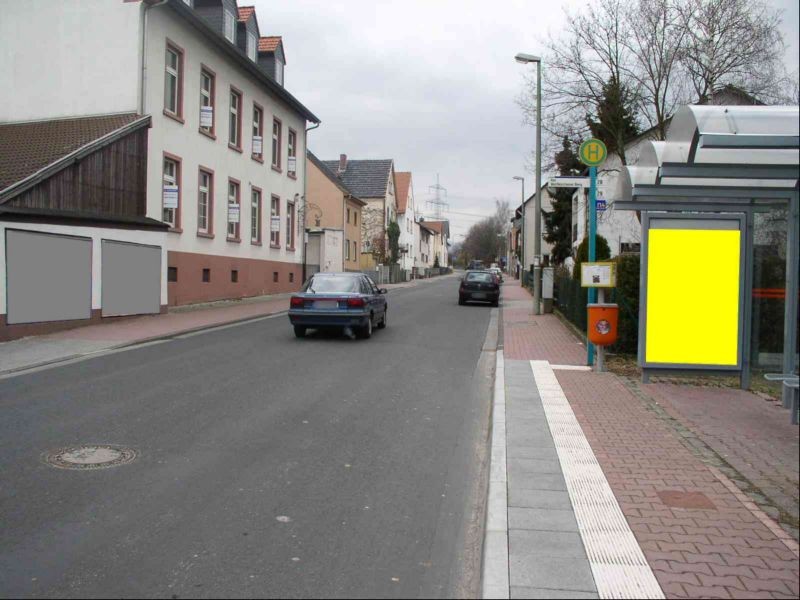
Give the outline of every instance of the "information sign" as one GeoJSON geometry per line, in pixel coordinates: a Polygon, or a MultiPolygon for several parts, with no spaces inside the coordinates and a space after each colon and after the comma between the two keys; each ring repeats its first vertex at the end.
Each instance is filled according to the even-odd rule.
{"type": "Polygon", "coordinates": [[[581,286],[592,288],[611,288],[616,287],[616,274],[615,263],[611,262],[585,262],[581,264],[581,286]]]}
{"type": "Polygon", "coordinates": [[[178,194],[179,188],[175,185],[163,185],[163,207],[169,209],[176,209],[178,206],[178,194]]]}
{"type": "Polygon", "coordinates": [[[607,155],[607,149],[605,145],[601,140],[594,138],[590,138],[582,143],[579,149],[579,157],[582,163],[588,166],[598,166],[603,163],[607,155]]]}

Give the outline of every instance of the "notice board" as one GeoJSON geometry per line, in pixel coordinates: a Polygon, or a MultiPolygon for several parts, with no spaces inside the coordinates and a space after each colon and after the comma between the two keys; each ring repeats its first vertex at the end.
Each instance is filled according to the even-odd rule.
{"type": "Polygon", "coordinates": [[[640,356],[644,368],[700,368],[728,370],[741,370],[743,327],[744,280],[744,217],[736,215],[718,215],[679,217],[673,215],[668,217],[646,217],[643,253],[643,280],[642,299],[644,308],[640,331],[640,356]]]}

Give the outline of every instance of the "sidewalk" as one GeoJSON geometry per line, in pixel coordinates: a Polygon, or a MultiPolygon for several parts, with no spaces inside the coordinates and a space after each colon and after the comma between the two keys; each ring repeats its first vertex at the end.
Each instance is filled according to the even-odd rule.
{"type": "MultiPolygon", "coordinates": [[[[95,325],[80,327],[52,334],[25,338],[0,344],[0,375],[123,347],[209,328],[273,315],[287,311],[290,293],[176,307],[170,307],[168,314],[141,316],[95,325]]],[[[396,284],[385,284],[380,287],[398,289],[418,286],[453,275],[396,284]]]]}
{"type": "MultiPolygon", "coordinates": [[[[585,348],[554,315],[533,316],[530,295],[513,280],[503,285],[503,406],[494,406],[507,431],[503,456],[493,450],[494,464],[503,464],[507,478],[506,495],[507,585],[484,590],[494,597],[643,597],[697,598],[714,597],[798,597],[798,543],[758,507],[755,487],[777,498],[783,515],[797,504],[798,429],[787,424],[784,414],[757,396],[737,390],[665,384],[644,385],[609,373],[598,374],[579,369],[585,362],[585,348]],[[528,492],[519,492],[523,484],[543,490],[548,483],[562,495],[557,513],[537,513],[538,519],[520,520],[520,509],[530,502],[528,492]],[[552,447],[538,443],[525,448],[523,436],[544,435],[527,415],[543,412],[558,459],[558,472],[532,476],[536,469],[552,468],[552,447]],[[564,551],[571,552],[572,566],[540,572],[542,561],[562,560],[564,551]],[[583,581],[587,565],[592,575],[591,588],[583,581]],[[535,530],[536,547],[527,542],[530,528],[535,530]],[[582,552],[567,540],[577,534],[582,552]],[[633,581],[643,587],[623,589],[633,581]],[[515,458],[525,452],[526,462],[515,458]]],[[[503,532],[496,519],[486,526],[490,532],[503,532]]],[[[487,543],[486,565],[497,554],[487,543]]]]}

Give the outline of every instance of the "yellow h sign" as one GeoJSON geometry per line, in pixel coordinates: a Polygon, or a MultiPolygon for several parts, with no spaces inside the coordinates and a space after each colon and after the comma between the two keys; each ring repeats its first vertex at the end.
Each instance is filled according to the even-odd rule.
{"type": "Polygon", "coordinates": [[[607,149],[604,143],[600,140],[595,138],[591,138],[582,143],[579,150],[579,155],[581,162],[588,166],[598,166],[604,161],[607,155],[607,149]]]}

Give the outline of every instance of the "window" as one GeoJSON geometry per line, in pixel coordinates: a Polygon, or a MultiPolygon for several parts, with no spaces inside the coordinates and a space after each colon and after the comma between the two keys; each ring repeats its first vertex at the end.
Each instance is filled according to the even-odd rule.
{"type": "Polygon", "coordinates": [[[292,283],[294,282],[294,274],[295,273],[291,272],[289,274],[289,282],[292,283]]]}
{"type": "Polygon", "coordinates": [[[273,227],[273,218],[278,216],[278,225],[280,222],[279,218],[280,216],[280,198],[276,196],[271,196],[271,209],[270,216],[271,214],[270,233],[270,244],[274,247],[279,247],[279,227],[273,227]]]}
{"type": "Polygon", "coordinates": [[[246,47],[247,51],[247,55],[253,62],[257,61],[257,50],[256,38],[254,34],[248,31],[247,36],[246,47]]]}
{"type": "Polygon", "coordinates": [[[276,58],[275,63],[275,79],[278,84],[283,85],[284,79],[284,65],[280,60],[276,58]]]}
{"type": "Polygon", "coordinates": [[[251,195],[251,242],[259,244],[261,243],[261,189],[253,188],[251,195]]]}
{"type": "Polygon", "coordinates": [[[287,174],[292,177],[296,177],[296,131],[289,129],[287,145],[289,161],[287,167],[287,174]]]}
{"type": "Polygon", "coordinates": [[[238,282],[238,270],[231,270],[231,282],[236,283],[238,282]]]}
{"type": "Polygon", "coordinates": [[[357,222],[357,218],[358,214],[357,211],[354,211],[353,216],[353,224],[355,225],[359,224],[357,222]]]}
{"type": "Polygon", "coordinates": [[[286,247],[289,249],[294,249],[295,243],[295,206],[294,202],[287,202],[286,231],[286,247]]]}
{"type": "Polygon", "coordinates": [[[277,283],[279,280],[279,276],[278,272],[273,272],[273,282],[277,283]]]}
{"type": "Polygon", "coordinates": [[[242,97],[241,93],[231,87],[230,98],[229,129],[229,145],[236,149],[240,149],[241,143],[241,111],[242,97]]]}
{"type": "Polygon", "coordinates": [[[163,205],[163,216],[162,220],[167,223],[174,229],[179,228],[179,220],[178,220],[180,200],[180,163],[176,160],[165,157],[163,164],[163,181],[164,191],[162,199],[163,205]]]}
{"type": "Polygon", "coordinates": [[[178,271],[177,267],[168,267],[168,279],[167,277],[168,282],[177,282],[178,280],[178,271]]]}
{"type": "Polygon", "coordinates": [[[236,222],[231,222],[231,208],[235,208],[234,214],[239,210],[240,206],[240,189],[239,182],[233,180],[229,180],[228,193],[228,206],[229,212],[227,234],[229,239],[238,241],[240,232],[240,218],[236,218],[236,222]]]}
{"type": "Polygon", "coordinates": [[[273,168],[280,169],[281,165],[281,159],[280,155],[281,151],[281,122],[275,118],[273,121],[272,146],[272,164],[273,168]]]}
{"type": "Polygon", "coordinates": [[[224,10],[224,35],[226,39],[232,43],[235,43],[235,22],[233,13],[227,10],[224,10]]]}
{"type": "Polygon", "coordinates": [[[198,201],[197,232],[205,234],[212,234],[213,205],[213,174],[200,168],[198,183],[198,201]]]}
{"type": "Polygon", "coordinates": [[[346,220],[347,224],[350,224],[351,217],[350,214],[351,212],[349,208],[348,208],[346,212],[346,220]]]}
{"type": "Polygon", "coordinates": [[[182,113],[183,62],[183,53],[181,49],[169,43],[166,48],[165,65],[165,89],[164,110],[167,115],[182,118],[182,113]]]}
{"type": "Polygon", "coordinates": [[[214,134],[215,114],[214,116],[215,77],[214,73],[206,69],[201,69],[200,103],[201,110],[200,119],[200,130],[209,134],[214,134]],[[203,126],[204,119],[208,119],[207,113],[210,113],[210,124],[203,126]]]}
{"type": "Polygon", "coordinates": [[[350,240],[346,238],[346,243],[345,248],[346,252],[345,253],[345,259],[349,261],[351,257],[350,256],[350,240]]]}
{"type": "Polygon", "coordinates": [[[203,268],[202,271],[202,282],[206,283],[210,282],[210,269],[208,268],[203,268]]]}
{"type": "Polygon", "coordinates": [[[353,250],[353,260],[357,260],[358,258],[357,249],[357,245],[355,241],[352,242],[353,250]]]}
{"type": "Polygon", "coordinates": [[[254,103],[253,111],[252,134],[252,157],[259,161],[262,160],[263,152],[263,109],[258,105],[254,103]]]}

